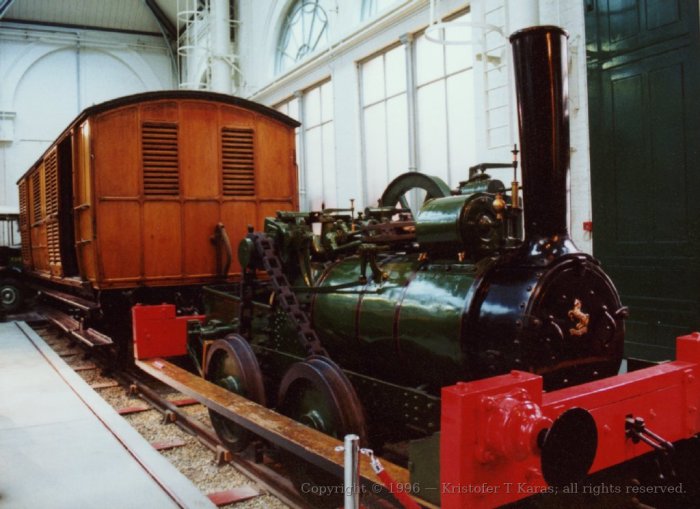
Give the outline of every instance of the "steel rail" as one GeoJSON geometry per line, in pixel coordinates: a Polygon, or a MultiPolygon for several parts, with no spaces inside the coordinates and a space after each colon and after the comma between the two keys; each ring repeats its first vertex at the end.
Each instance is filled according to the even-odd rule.
{"type": "MultiPolygon", "coordinates": [[[[182,409],[166,399],[150,386],[146,380],[134,373],[127,371],[111,371],[110,375],[104,377],[115,379],[128,391],[136,395],[164,417],[164,424],[174,424],[190,435],[195,436],[202,445],[212,451],[216,456],[218,462],[233,464],[237,470],[249,479],[293,509],[312,509],[302,498],[289,480],[274,469],[257,461],[263,459],[250,460],[240,455],[234,455],[223,446],[212,428],[200,422],[186,413],[182,409]]],[[[50,321],[38,327],[32,327],[40,337],[45,338],[53,333],[63,333],[65,338],[89,354],[92,350],[82,342],[75,342],[75,338],[62,328],[50,321]]],[[[104,363],[104,359],[92,358],[97,363],[104,363]]]]}

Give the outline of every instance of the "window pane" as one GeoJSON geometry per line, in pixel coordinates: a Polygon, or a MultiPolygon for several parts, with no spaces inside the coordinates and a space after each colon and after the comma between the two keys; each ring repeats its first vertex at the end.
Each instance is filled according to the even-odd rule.
{"type": "MultiPolygon", "coordinates": [[[[445,46],[446,58],[446,72],[450,74],[455,72],[473,66],[473,61],[472,57],[473,51],[473,46],[460,44],[458,45],[448,45],[445,46]]],[[[473,36],[479,36],[479,31],[473,34],[471,27],[457,25],[461,22],[467,22],[471,18],[467,15],[454,20],[455,25],[445,29],[445,41],[471,41],[473,36]]]]}
{"type": "Polygon", "coordinates": [[[288,115],[296,120],[299,120],[299,99],[295,98],[286,103],[288,104],[288,115]]]}
{"type": "Polygon", "coordinates": [[[447,161],[446,126],[444,81],[439,81],[418,89],[417,97],[418,107],[418,119],[419,157],[420,163],[419,170],[430,175],[436,175],[448,181],[447,161]]]}
{"type": "Polygon", "coordinates": [[[326,206],[335,208],[341,206],[337,201],[336,174],[335,165],[335,147],[334,140],[333,123],[326,123],[321,127],[322,131],[323,170],[323,200],[326,206]]]}
{"type": "Polygon", "coordinates": [[[306,161],[305,170],[306,196],[311,210],[316,210],[320,209],[323,199],[323,155],[322,150],[321,127],[306,130],[305,134],[306,138],[305,151],[306,161]]]}
{"type": "Polygon", "coordinates": [[[384,71],[383,54],[362,64],[362,68],[363,100],[364,104],[370,104],[385,97],[384,80],[384,71]]]}
{"type": "Polygon", "coordinates": [[[321,96],[320,88],[316,86],[316,88],[309,90],[304,97],[305,104],[304,117],[304,124],[307,129],[320,124],[321,120],[321,96]]]}
{"type": "Polygon", "coordinates": [[[296,120],[300,119],[299,118],[299,110],[298,105],[299,101],[296,97],[287,101],[276,106],[276,109],[282,113],[296,120]]]}
{"type": "Polygon", "coordinates": [[[406,94],[402,94],[387,101],[387,132],[388,146],[387,150],[388,158],[388,179],[390,180],[402,173],[409,171],[408,128],[407,99],[406,94]]]}
{"type": "Polygon", "coordinates": [[[364,116],[365,151],[365,162],[367,185],[368,201],[367,206],[376,206],[377,202],[385,188],[388,181],[386,165],[387,161],[385,128],[386,130],[385,103],[382,102],[365,109],[364,116]]]}
{"type": "Polygon", "coordinates": [[[326,122],[332,120],[333,116],[333,93],[332,84],[330,81],[325,83],[320,87],[321,101],[321,121],[326,122]]]}
{"type": "Polygon", "coordinates": [[[450,150],[449,159],[451,178],[455,183],[459,180],[467,180],[469,166],[476,164],[475,158],[475,138],[472,100],[473,96],[473,79],[471,71],[464,71],[447,79],[447,93],[449,137],[449,144],[450,150]]]}
{"type": "Polygon", "coordinates": [[[386,95],[391,96],[406,91],[406,53],[403,45],[389,51],[385,56],[386,74],[386,95]]]}
{"type": "Polygon", "coordinates": [[[439,78],[444,75],[443,56],[443,46],[439,44],[429,41],[423,36],[416,38],[416,76],[417,84],[420,85],[432,80],[439,78]]]}

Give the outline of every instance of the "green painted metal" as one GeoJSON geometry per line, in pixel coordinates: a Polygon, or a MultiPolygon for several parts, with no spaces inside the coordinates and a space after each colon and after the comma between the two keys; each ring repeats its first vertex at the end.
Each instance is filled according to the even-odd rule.
{"type": "Polygon", "coordinates": [[[465,195],[480,193],[484,193],[489,191],[490,178],[487,174],[483,174],[464,182],[460,182],[459,190],[460,194],[465,195]]]}
{"type": "Polygon", "coordinates": [[[202,293],[202,297],[204,305],[204,310],[208,320],[214,320],[222,322],[229,322],[233,319],[238,317],[240,306],[240,300],[237,296],[237,290],[230,285],[214,285],[204,287],[202,293]]]}
{"type": "Polygon", "coordinates": [[[416,219],[416,236],[419,243],[423,245],[454,243],[459,246],[463,244],[463,234],[461,230],[462,220],[466,203],[471,199],[472,195],[462,195],[428,201],[422,208],[416,219]]]}
{"type": "Polygon", "coordinates": [[[440,434],[439,432],[422,439],[414,440],[409,443],[409,456],[410,460],[408,465],[410,476],[410,488],[412,494],[420,497],[429,502],[439,505],[441,492],[440,485],[440,434]]]}
{"type": "Polygon", "coordinates": [[[362,355],[364,368],[370,373],[378,377],[382,377],[384,371],[389,371],[394,379],[400,378],[401,364],[397,355],[397,340],[395,336],[395,316],[397,309],[397,303],[401,302],[406,286],[415,275],[418,266],[415,259],[403,257],[396,257],[387,261],[381,265],[382,270],[388,274],[388,280],[380,283],[370,281],[366,287],[366,292],[359,303],[358,326],[358,341],[362,355]],[[397,362],[387,362],[387,359],[392,359],[397,362]]]}
{"type": "Polygon", "coordinates": [[[402,363],[408,372],[424,373],[423,378],[435,388],[446,386],[461,380],[474,378],[468,371],[462,349],[463,342],[461,336],[465,328],[466,309],[471,299],[469,293],[474,281],[471,265],[443,265],[430,270],[420,271],[408,287],[401,305],[397,330],[402,363]]]}
{"type": "MultiPolygon", "coordinates": [[[[419,380],[433,390],[461,379],[469,379],[461,338],[469,292],[474,281],[474,266],[467,264],[441,264],[421,270],[425,264],[419,260],[418,254],[393,256],[378,263],[388,279],[378,283],[371,281],[342,292],[317,294],[314,298],[311,319],[326,348],[334,352],[334,359],[341,365],[357,370],[361,364],[363,372],[396,383],[414,383],[419,380]]],[[[359,279],[359,257],[350,257],[330,267],[319,284],[321,289],[327,286],[346,285],[359,279]]]]}
{"type": "Polygon", "coordinates": [[[364,290],[364,285],[360,283],[360,270],[359,257],[350,257],[336,264],[322,276],[317,288],[331,287],[341,283],[351,285],[341,291],[316,295],[313,300],[312,315],[312,321],[317,333],[327,349],[339,348],[343,353],[342,358],[335,359],[340,365],[349,369],[355,369],[362,360],[360,350],[356,346],[356,316],[357,304],[364,290]]]}
{"type": "Polygon", "coordinates": [[[700,202],[700,174],[696,167],[700,149],[700,41],[698,25],[698,2],[694,0],[671,2],[656,0],[625,1],[611,0],[593,2],[586,15],[586,24],[590,115],[592,200],[594,229],[593,235],[594,251],[620,292],[623,303],[631,308],[626,325],[626,356],[660,360],[674,357],[675,337],[700,328],[700,202]]]}

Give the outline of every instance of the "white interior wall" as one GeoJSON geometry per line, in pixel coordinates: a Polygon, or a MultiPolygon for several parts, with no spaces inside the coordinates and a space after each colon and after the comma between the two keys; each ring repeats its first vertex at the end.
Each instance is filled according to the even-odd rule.
{"type": "MultiPolygon", "coordinates": [[[[335,161],[338,203],[327,206],[347,206],[349,198],[355,198],[359,207],[365,206],[363,184],[360,96],[358,62],[400,40],[403,35],[415,33],[426,27],[429,19],[429,0],[400,0],[373,19],[361,22],[361,1],[336,0],[336,9],[329,12],[330,46],[314,54],[303,63],[279,76],[275,76],[275,56],[279,33],[292,0],[273,0],[264,4],[253,0],[239,0],[239,42],[242,79],[238,94],[269,105],[274,105],[328,77],[333,81],[334,97],[335,161]]],[[[472,46],[464,49],[475,53],[474,70],[476,144],[479,162],[507,162],[511,160],[512,143],[517,142],[517,120],[515,108],[509,96],[514,96],[510,66],[510,47],[506,39],[511,29],[530,25],[537,18],[541,24],[557,24],[569,31],[571,115],[570,233],[579,247],[589,253],[592,249],[590,235],[584,232],[582,226],[591,216],[589,149],[583,1],[574,0],[441,0],[438,12],[443,15],[470,6],[473,22],[482,21],[500,27],[505,37],[493,32],[484,39],[488,58],[477,55],[484,52],[484,47],[472,46]],[[500,86],[510,84],[510,95],[500,86]],[[505,65],[499,65],[498,58],[503,59],[505,65]]],[[[505,171],[497,176],[509,184],[511,175],[505,171]]]]}
{"type": "Polygon", "coordinates": [[[95,31],[53,29],[4,24],[0,31],[0,74],[3,78],[0,87],[0,204],[17,208],[18,204],[16,181],[69,123],[75,117],[88,106],[121,96],[153,90],[174,88],[176,80],[170,56],[162,38],[149,36],[95,31]]]}
{"type": "Polygon", "coordinates": [[[569,33],[568,45],[569,53],[569,104],[571,147],[571,155],[569,179],[569,227],[571,236],[579,248],[591,254],[593,249],[591,233],[583,231],[583,222],[592,220],[590,168],[590,148],[589,133],[585,25],[584,2],[576,0],[540,0],[540,23],[545,24],[554,24],[564,27],[569,33]]]}
{"type": "MultiPolygon", "coordinates": [[[[329,13],[330,47],[316,53],[305,63],[280,76],[273,75],[277,40],[286,12],[292,2],[280,0],[272,3],[267,10],[260,8],[258,3],[251,0],[242,0],[240,6],[241,29],[239,43],[243,85],[239,93],[268,105],[274,105],[292,96],[297,91],[302,91],[319,82],[330,77],[333,83],[333,121],[335,132],[335,162],[338,203],[325,205],[344,207],[349,206],[350,199],[355,199],[357,208],[373,204],[377,197],[369,197],[366,201],[363,187],[360,98],[358,62],[398,42],[402,36],[422,30],[429,23],[428,0],[399,0],[388,10],[369,20],[360,21],[362,3],[354,0],[337,0],[337,10],[329,13]]],[[[442,0],[442,12],[453,12],[464,8],[468,4],[463,1],[442,0]]]]}
{"type": "MultiPolygon", "coordinates": [[[[86,106],[111,98],[148,90],[173,88],[177,82],[162,38],[101,32],[16,28],[0,30],[0,72],[3,77],[0,94],[0,204],[17,205],[15,181],[67,124],[86,106]]],[[[400,0],[371,20],[361,21],[361,1],[337,0],[329,13],[329,46],[280,76],[275,76],[275,56],[280,29],[292,0],[273,0],[263,3],[252,0],[240,0],[238,14],[241,22],[238,37],[242,77],[237,94],[272,106],[330,77],[333,87],[334,162],[337,202],[327,206],[346,206],[353,197],[360,208],[366,205],[363,175],[360,98],[358,62],[425,28],[429,19],[429,0],[400,0]]],[[[516,0],[517,9],[510,0],[443,0],[438,4],[441,16],[470,6],[473,21],[483,21],[498,26],[507,34],[511,28],[532,23],[534,3],[539,8],[535,15],[541,24],[557,24],[569,30],[572,151],[570,189],[570,231],[580,248],[591,251],[591,240],[581,227],[591,216],[584,22],[583,3],[577,0],[516,0]]],[[[509,67],[510,49],[504,37],[492,32],[486,39],[487,59],[482,56],[483,46],[464,46],[465,50],[474,52],[475,119],[478,161],[509,162],[512,143],[518,140],[515,109],[500,85],[512,80],[509,67]],[[505,65],[499,65],[498,58],[504,59],[505,65]]],[[[505,173],[497,176],[507,182],[511,179],[505,173]]]]}

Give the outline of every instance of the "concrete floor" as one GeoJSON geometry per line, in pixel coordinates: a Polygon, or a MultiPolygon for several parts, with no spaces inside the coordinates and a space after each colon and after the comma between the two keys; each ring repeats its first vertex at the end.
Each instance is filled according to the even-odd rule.
{"type": "Polygon", "coordinates": [[[133,429],[77,375],[24,322],[0,323],[0,506],[15,509],[34,509],[43,507],[52,509],[103,508],[136,508],[163,509],[180,507],[195,508],[211,508],[216,507],[133,429]]]}

